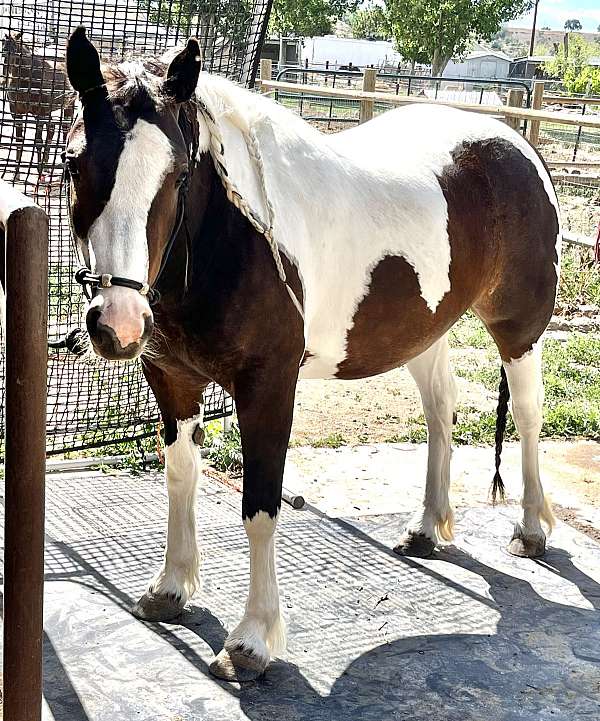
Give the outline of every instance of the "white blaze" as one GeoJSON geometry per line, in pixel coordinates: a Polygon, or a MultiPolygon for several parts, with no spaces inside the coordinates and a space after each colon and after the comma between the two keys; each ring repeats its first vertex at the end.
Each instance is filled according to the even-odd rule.
{"type": "Polygon", "coordinates": [[[173,153],[169,139],[157,126],[139,119],[127,136],[119,159],[113,188],[108,202],[100,215],[91,226],[88,237],[92,251],[92,270],[97,273],[108,273],[129,278],[141,282],[147,282],[149,261],[146,229],[148,216],[152,203],[173,163],[173,153]]]}

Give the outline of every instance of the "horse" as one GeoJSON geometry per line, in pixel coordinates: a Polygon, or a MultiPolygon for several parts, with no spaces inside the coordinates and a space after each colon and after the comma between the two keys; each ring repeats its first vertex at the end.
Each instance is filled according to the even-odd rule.
{"type": "Polygon", "coordinates": [[[541,341],[555,304],[561,241],[559,208],[548,170],[524,137],[497,120],[451,108],[419,104],[387,112],[363,125],[327,137],[269,98],[202,71],[199,43],[191,38],[168,65],[141,61],[103,67],[83,28],[77,28],[67,44],[67,73],[81,105],[67,139],[65,154],[73,232],[86,266],[76,273],[90,300],[85,320],[96,354],[116,362],[139,357],[164,419],[169,510],[166,551],[162,565],[132,610],[140,620],[175,619],[200,584],[195,521],[196,485],[201,469],[200,444],[203,390],[212,378],[235,398],[243,452],[242,518],[249,542],[250,578],[245,612],[211,665],[212,674],[224,679],[255,679],[285,647],[285,628],[279,602],[274,536],[281,504],[282,479],[298,378],[365,378],[406,364],[420,391],[428,428],[428,455],[424,502],[410,519],[395,549],[398,554],[427,557],[439,542],[452,540],[454,519],[449,500],[451,437],[456,391],[448,360],[448,331],[469,308],[478,315],[496,343],[502,361],[494,490],[501,493],[500,451],[509,393],[522,448],[523,498],[508,550],[519,557],[541,556],[554,517],[540,482],[537,441],[542,423],[541,341]]]}
{"type": "Polygon", "coordinates": [[[62,116],[58,126],[62,129],[61,143],[64,143],[73,115],[73,103],[64,69],[35,54],[30,46],[23,42],[21,32],[14,35],[8,34],[3,38],[1,52],[3,64],[4,86],[11,114],[16,119],[15,130],[17,143],[16,150],[17,169],[14,180],[19,180],[24,141],[24,126],[19,117],[32,116],[37,119],[34,145],[37,153],[37,164],[38,176],[41,176],[48,163],[49,153],[55,131],[55,122],[52,118],[52,113],[57,110],[61,110],[62,116]],[[42,135],[44,123],[46,127],[46,137],[44,142],[42,135]]]}

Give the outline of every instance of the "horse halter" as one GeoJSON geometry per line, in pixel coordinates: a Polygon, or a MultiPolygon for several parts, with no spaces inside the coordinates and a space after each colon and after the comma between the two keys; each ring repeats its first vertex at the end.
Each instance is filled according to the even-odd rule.
{"type": "Polygon", "coordinates": [[[94,296],[94,291],[99,288],[109,288],[113,286],[126,287],[137,291],[142,295],[146,297],[150,306],[154,306],[160,301],[161,295],[156,286],[164,271],[176,239],[183,223],[185,212],[185,204],[188,188],[188,180],[187,176],[179,187],[176,219],[171,235],[163,253],[160,267],[152,287],[147,283],[143,283],[128,278],[107,274],[93,274],[86,265],[75,272],[75,281],[82,285],[84,294],[90,302],[94,296]]]}

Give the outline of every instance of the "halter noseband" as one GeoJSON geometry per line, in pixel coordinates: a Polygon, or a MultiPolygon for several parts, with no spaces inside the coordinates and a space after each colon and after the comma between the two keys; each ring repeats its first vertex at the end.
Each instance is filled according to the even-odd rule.
{"type": "Polygon", "coordinates": [[[94,293],[89,289],[106,288],[114,286],[126,287],[137,291],[142,295],[146,297],[150,306],[156,305],[162,297],[156,286],[165,269],[174,244],[182,225],[185,213],[185,203],[188,187],[187,177],[179,188],[176,221],[171,235],[163,253],[160,267],[154,281],[153,287],[147,283],[143,283],[128,278],[107,274],[93,274],[86,265],[75,272],[75,281],[82,285],[83,291],[88,300],[92,300],[94,293]]]}

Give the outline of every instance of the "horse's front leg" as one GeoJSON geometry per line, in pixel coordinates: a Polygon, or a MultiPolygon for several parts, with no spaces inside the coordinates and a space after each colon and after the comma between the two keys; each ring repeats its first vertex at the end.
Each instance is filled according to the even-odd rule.
{"type": "Polygon", "coordinates": [[[133,608],[132,613],[138,618],[149,621],[168,621],[178,616],[188,600],[193,596],[200,584],[199,562],[200,556],[197,543],[195,510],[197,485],[201,472],[201,460],[200,447],[202,432],[202,389],[179,379],[166,376],[146,363],[143,370],[155,394],[162,413],[165,430],[165,470],[169,502],[167,539],[164,559],[158,571],[150,582],[147,590],[133,608]]]}
{"type": "Polygon", "coordinates": [[[262,380],[248,379],[241,385],[236,382],[236,404],[242,440],[244,472],[242,515],[250,549],[250,575],[249,590],[243,618],[226,639],[225,646],[210,667],[211,672],[218,677],[230,680],[251,680],[264,672],[272,656],[282,652],[285,647],[285,624],[281,614],[276,569],[275,546],[275,530],[280,509],[283,472],[293,413],[293,404],[298,370],[297,366],[282,374],[281,368],[274,374],[265,375],[262,380]]]}

